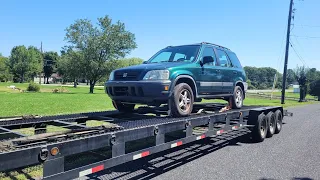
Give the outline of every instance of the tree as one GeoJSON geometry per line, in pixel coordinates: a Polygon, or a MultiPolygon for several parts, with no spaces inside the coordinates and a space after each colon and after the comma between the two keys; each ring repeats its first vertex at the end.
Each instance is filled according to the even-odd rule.
{"type": "Polygon", "coordinates": [[[48,80],[49,78],[53,73],[56,69],[56,65],[59,58],[59,56],[57,52],[49,51],[50,52],[45,52],[44,55],[44,62],[43,62],[44,64],[43,68],[44,76],[44,84],[46,79],[47,82],[45,83],[49,84],[48,80]]]}
{"type": "Polygon", "coordinates": [[[77,79],[81,77],[82,73],[82,69],[83,55],[81,52],[77,52],[70,50],[69,51],[62,53],[61,57],[57,62],[57,72],[61,75],[62,75],[64,80],[70,80],[74,82],[74,86],[76,89],[77,85],[77,79]]]}
{"type": "Polygon", "coordinates": [[[308,84],[307,76],[306,76],[308,72],[308,69],[303,66],[299,67],[298,66],[295,70],[295,78],[298,83],[299,83],[300,91],[300,97],[299,102],[302,102],[307,101],[305,99],[307,91],[307,82],[308,84]]]}
{"type": "Polygon", "coordinates": [[[289,84],[289,85],[294,83],[296,81],[295,77],[295,73],[294,70],[290,69],[288,69],[287,74],[287,84],[289,84]]]}
{"type": "Polygon", "coordinates": [[[28,49],[24,46],[15,46],[11,51],[11,55],[8,62],[10,71],[13,75],[13,79],[15,82],[19,82],[21,83],[26,81],[24,80],[29,80],[33,78],[37,73],[41,72],[42,66],[41,58],[41,54],[38,49],[32,46],[29,46],[28,49]]]}
{"type": "Polygon", "coordinates": [[[33,80],[34,76],[36,76],[40,73],[41,73],[43,65],[42,57],[41,52],[37,48],[33,46],[29,46],[28,49],[28,60],[30,67],[30,71],[28,73],[29,77],[33,80]]]}
{"type": "Polygon", "coordinates": [[[280,86],[279,85],[279,77],[281,77],[281,75],[276,69],[269,67],[261,67],[261,68],[246,66],[244,69],[246,73],[247,77],[247,79],[249,79],[251,83],[251,88],[255,87],[259,89],[261,89],[272,88],[275,74],[277,74],[278,79],[277,82],[276,87],[280,86]]]}
{"type": "Polygon", "coordinates": [[[103,77],[107,75],[108,71],[107,62],[111,60],[122,58],[127,54],[131,52],[132,49],[136,48],[135,35],[125,29],[125,25],[119,21],[117,23],[113,24],[111,19],[107,16],[101,17],[103,18],[98,18],[98,23],[95,27],[89,19],[83,19],[77,20],[66,29],[66,36],[65,38],[70,45],[69,47],[73,49],[82,53],[83,57],[82,68],[86,78],[90,81],[90,93],[93,93],[94,87],[97,81],[103,77]]]}
{"type": "Polygon", "coordinates": [[[309,90],[310,95],[315,96],[319,97],[318,98],[318,101],[320,101],[320,79],[313,81],[310,85],[310,92],[309,90]]]}
{"type": "Polygon", "coordinates": [[[314,81],[316,80],[320,77],[318,77],[318,73],[316,69],[317,68],[312,68],[308,70],[306,74],[307,79],[310,84],[313,80],[314,81]]]}
{"type": "Polygon", "coordinates": [[[12,77],[9,71],[9,69],[7,65],[8,63],[8,59],[7,57],[3,57],[1,53],[0,54],[0,82],[5,82],[11,80],[12,77]]]}

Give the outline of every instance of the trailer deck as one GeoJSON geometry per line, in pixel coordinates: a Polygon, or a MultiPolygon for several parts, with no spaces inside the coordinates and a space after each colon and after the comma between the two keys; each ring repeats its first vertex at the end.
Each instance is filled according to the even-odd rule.
{"type": "MultiPolygon", "coordinates": [[[[190,117],[177,118],[173,118],[166,116],[166,107],[156,108],[140,107],[131,114],[125,114],[114,111],[95,112],[41,117],[37,116],[19,117],[8,117],[4,119],[0,119],[0,171],[5,171],[41,163],[44,169],[43,174],[43,179],[71,179],[76,178],[90,174],[141,158],[166,150],[209,137],[219,136],[226,133],[248,129],[252,130],[252,137],[258,141],[263,141],[264,138],[256,138],[262,131],[260,127],[262,122],[266,122],[264,131],[267,132],[269,122],[268,118],[275,117],[282,124],[282,116],[293,115],[279,107],[244,106],[241,110],[232,110],[222,113],[217,112],[225,105],[219,104],[199,104],[195,105],[194,112],[190,117]],[[96,154],[96,156],[103,156],[99,161],[88,164],[70,168],[65,168],[65,159],[75,155],[96,150],[101,148],[108,149],[102,154],[96,154]],[[34,136],[29,136],[16,132],[15,129],[26,128],[34,127],[34,136]],[[68,130],[60,132],[47,132],[47,125],[62,127],[68,130]],[[90,127],[86,126],[89,120],[93,120],[109,124],[100,126],[90,127]],[[128,148],[132,144],[134,148],[128,148]]],[[[276,133],[280,133],[280,129],[276,133]]]]}

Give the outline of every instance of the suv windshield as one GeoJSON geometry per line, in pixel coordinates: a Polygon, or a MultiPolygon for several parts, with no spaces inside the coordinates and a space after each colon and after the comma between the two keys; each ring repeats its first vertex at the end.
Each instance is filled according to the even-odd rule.
{"type": "Polygon", "coordinates": [[[191,62],[195,59],[200,47],[199,45],[188,45],[186,46],[182,46],[168,47],[164,49],[163,49],[153,56],[148,62],[149,63],[169,62],[191,62]]]}

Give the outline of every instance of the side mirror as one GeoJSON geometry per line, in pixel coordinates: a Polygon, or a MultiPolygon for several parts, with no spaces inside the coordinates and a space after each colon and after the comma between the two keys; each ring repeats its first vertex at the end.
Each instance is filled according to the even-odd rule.
{"type": "Polygon", "coordinates": [[[147,64],[148,61],[143,61],[142,65],[143,64],[147,64]]]}
{"type": "Polygon", "coordinates": [[[214,60],[212,56],[206,56],[204,57],[203,58],[201,64],[202,65],[207,64],[213,62],[214,62],[214,60]]]}

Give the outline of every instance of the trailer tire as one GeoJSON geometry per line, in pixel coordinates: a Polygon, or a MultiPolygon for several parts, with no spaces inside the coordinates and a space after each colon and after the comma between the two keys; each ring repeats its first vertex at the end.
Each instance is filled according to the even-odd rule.
{"type": "Polygon", "coordinates": [[[180,117],[187,116],[191,114],[193,109],[194,98],[192,88],[186,83],[180,83],[174,87],[173,93],[168,103],[169,109],[169,115],[173,117],[180,117]]]}
{"type": "Polygon", "coordinates": [[[266,116],[268,123],[268,128],[266,137],[268,138],[272,137],[275,132],[276,128],[276,119],[275,112],[274,114],[271,110],[271,112],[269,112],[266,116]]]}
{"type": "Polygon", "coordinates": [[[276,125],[275,134],[281,133],[280,132],[282,128],[282,124],[283,116],[281,111],[279,110],[278,109],[275,113],[276,123],[276,125]]]}
{"type": "Polygon", "coordinates": [[[252,129],[251,135],[252,137],[253,142],[263,142],[266,137],[268,127],[267,126],[267,120],[266,116],[262,113],[258,116],[258,118],[255,125],[252,129]]]}

